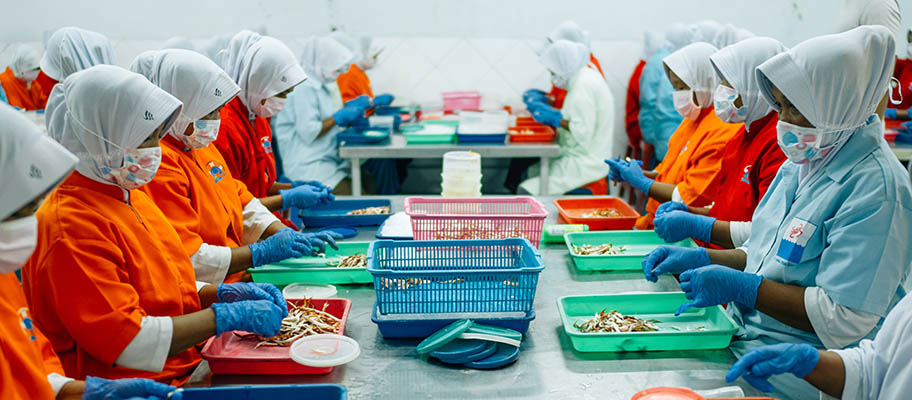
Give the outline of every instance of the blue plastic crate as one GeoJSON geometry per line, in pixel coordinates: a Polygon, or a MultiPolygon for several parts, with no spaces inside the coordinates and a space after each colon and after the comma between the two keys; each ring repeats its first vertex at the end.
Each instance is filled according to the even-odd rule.
{"type": "MultiPolygon", "coordinates": [[[[417,316],[413,319],[384,319],[378,313],[378,309],[375,305],[370,319],[376,324],[381,335],[385,338],[425,338],[429,336],[460,318],[435,318],[433,314],[417,316]]],[[[492,318],[488,317],[472,318],[475,322],[512,329],[524,334],[528,331],[531,322],[536,315],[534,310],[517,317],[492,318]]]]}
{"type": "Polygon", "coordinates": [[[499,134],[461,134],[457,132],[457,140],[458,144],[505,144],[507,133],[499,134]]]}
{"type": "Polygon", "coordinates": [[[373,276],[378,308],[381,314],[490,313],[506,312],[511,313],[532,311],[538,276],[544,267],[540,255],[527,239],[514,238],[497,240],[374,241],[368,249],[367,260],[367,270],[373,276]]]}
{"type": "Polygon", "coordinates": [[[314,385],[285,385],[263,386],[220,387],[202,388],[189,388],[183,389],[183,400],[265,400],[288,399],[329,400],[344,400],[348,398],[346,388],[340,385],[328,384],[316,384],[314,385]]]}
{"type": "Polygon", "coordinates": [[[298,214],[302,223],[309,228],[316,227],[337,226],[377,226],[384,222],[391,214],[367,215],[346,215],[350,211],[370,207],[391,206],[391,201],[384,199],[370,199],[368,200],[337,200],[325,205],[314,207],[309,209],[301,210],[298,214]]]}
{"type": "Polygon", "coordinates": [[[340,132],[337,136],[337,141],[346,145],[380,145],[389,143],[390,134],[390,130],[372,129],[374,128],[368,129],[362,131],[355,128],[353,128],[340,132]]]}

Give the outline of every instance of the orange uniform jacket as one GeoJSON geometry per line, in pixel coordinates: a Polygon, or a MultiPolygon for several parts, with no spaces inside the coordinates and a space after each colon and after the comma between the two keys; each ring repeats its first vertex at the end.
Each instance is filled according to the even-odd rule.
{"type": "Polygon", "coordinates": [[[30,86],[16,77],[11,69],[7,67],[4,73],[0,73],[0,83],[6,95],[10,105],[29,111],[44,109],[47,101],[47,95],[43,93],[41,85],[37,80],[32,82],[30,86]]]}
{"type": "Polygon", "coordinates": [[[155,373],[114,366],[115,361],[140,330],[142,316],[180,316],[201,310],[192,265],[185,252],[179,237],[160,210],[144,192],[137,190],[130,191],[130,205],[124,201],[124,192],[119,187],[100,183],[74,172],[47,197],[37,214],[39,238],[35,252],[23,268],[23,287],[36,324],[50,341],[63,364],[67,376],[82,380],[89,375],[107,378],[144,377],[175,385],[182,384],[202,358],[195,347],[168,358],[162,372],[155,373]]]}
{"type": "MultiPolygon", "coordinates": [[[[690,206],[701,207],[711,205],[717,192],[718,182],[716,177],[720,172],[723,151],[728,142],[738,133],[740,125],[725,123],[716,116],[711,106],[702,110],[697,120],[684,119],[670,139],[667,156],[656,168],[658,175],[656,181],[675,185],[684,203],[690,206]]],[[[653,199],[649,199],[646,210],[647,214],[639,218],[636,225],[638,229],[652,229],[654,214],[660,203],[653,199]]]]}
{"type": "Polygon", "coordinates": [[[350,68],[347,72],[340,75],[337,79],[337,83],[343,103],[362,95],[367,95],[372,98],[374,97],[373,93],[371,89],[369,77],[355,64],[351,64],[350,68]]]}
{"type": "MultiPolygon", "coordinates": [[[[243,209],[254,197],[243,183],[233,178],[220,152],[213,146],[187,151],[180,150],[184,145],[169,135],[161,141],[162,163],[153,181],[140,188],[149,195],[160,209],[168,211],[167,217],[180,237],[187,257],[196,253],[202,244],[234,248],[243,245],[243,209]]],[[[232,283],[240,279],[240,272],[225,280],[232,283]]]]}
{"type": "Polygon", "coordinates": [[[47,378],[47,374],[56,373],[64,375],[63,369],[49,342],[34,325],[24,296],[18,280],[14,273],[0,274],[0,347],[2,354],[0,361],[0,399],[11,400],[54,399],[54,395],[47,378]]]}
{"type": "MultiPolygon", "coordinates": [[[[564,89],[559,88],[553,85],[551,91],[547,94],[550,99],[552,99],[552,106],[557,109],[561,109],[565,98],[568,92],[564,89]]],[[[604,74],[598,60],[594,55],[590,53],[590,57],[589,66],[592,67],[594,66],[602,76],[604,79],[604,74]]]]}
{"type": "Polygon", "coordinates": [[[48,76],[42,71],[40,71],[37,78],[34,82],[39,84],[44,97],[47,98],[51,92],[53,88],[58,82],[48,76]]]}
{"type": "Polygon", "coordinates": [[[250,192],[257,198],[266,197],[268,190],[277,179],[274,157],[271,144],[272,138],[271,128],[267,119],[258,117],[251,122],[248,115],[248,110],[241,101],[239,97],[234,97],[220,112],[221,121],[218,138],[213,143],[223,156],[231,175],[245,184],[250,192]]]}

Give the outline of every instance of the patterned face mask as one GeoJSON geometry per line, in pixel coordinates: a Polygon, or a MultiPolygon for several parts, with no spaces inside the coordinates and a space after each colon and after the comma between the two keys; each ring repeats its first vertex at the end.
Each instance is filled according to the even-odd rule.
{"type": "Polygon", "coordinates": [[[110,170],[106,174],[109,178],[119,186],[126,190],[132,190],[140,187],[150,182],[154,177],[161,163],[162,153],[160,147],[129,149],[124,152],[124,166],[110,170]]]}
{"type": "Polygon", "coordinates": [[[723,85],[719,85],[716,90],[713,96],[714,107],[714,111],[721,120],[728,123],[740,123],[746,121],[747,109],[743,106],[739,108],[733,104],[739,95],[733,88],[723,85]]]}
{"type": "Polygon", "coordinates": [[[824,157],[830,152],[831,146],[822,149],[821,142],[823,132],[817,128],[810,128],[797,126],[780,120],[777,125],[777,139],[780,147],[789,160],[796,164],[805,164],[824,157]]]}

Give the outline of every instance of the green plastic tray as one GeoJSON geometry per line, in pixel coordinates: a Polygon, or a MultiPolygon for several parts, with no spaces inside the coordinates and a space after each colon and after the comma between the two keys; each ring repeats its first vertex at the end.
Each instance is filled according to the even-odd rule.
{"type": "Polygon", "coordinates": [[[653,231],[596,231],[594,232],[577,232],[565,234],[565,241],[576,268],[582,271],[616,271],[641,270],[641,263],[644,256],[661,245],[668,245],[694,248],[698,245],[690,239],[675,243],[667,243],[663,240],[653,231]],[[571,245],[598,245],[606,243],[611,243],[617,246],[626,246],[627,250],[623,253],[618,255],[604,255],[582,256],[573,254],[571,245]]]}
{"type": "MultiPolygon", "coordinates": [[[[435,144],[449,144],[456,143],[457,137],[455,131],[453,133],[441,134],[426,134],[414,133],[418,131],[410,130],[402,134],[404,136],[408,145],[435,144]]],[[[424,121],[414,125],[420,127],[419,131],[424,128],[425,125],[440,125],[456,127],[458,125],[458,121],[424,121]]]]}
{"type": "Polygon", "coordinates": [[[677,318],[673,315],[676,309],[687,300],[683,292],[666,292],[584,296],[568,296],[558,299],[558,309],[561,316],[564,331],[569,337],[574,348],[580,352],[610,352],[723,349],[728,347],[732,337],[737,330],[735,323],[721,306],[702,308],[692,308],[677,318]],[[581,333],[573,324],[593,317],[603,309],[613,310],[642,319],[655,321],[660,331],[650,332],[616,333],[581,333]]]}
{"type": "Polygon", "coordinates": [[[335,250],[327,246],[326,251],[326,258],[320,257],[305,257],[287,260],[254,268],[248,269],[254,281],[259,282],[271,283],[278,286],[282,286],[298,282],[313,282],[333,284],[372,283],[374,278],[363,268],[340,268],[327,265],[327,260],[336,257],[353,255],[359,253],[366,254],[371,242],[338,242],[339,250],[335,250]]]}

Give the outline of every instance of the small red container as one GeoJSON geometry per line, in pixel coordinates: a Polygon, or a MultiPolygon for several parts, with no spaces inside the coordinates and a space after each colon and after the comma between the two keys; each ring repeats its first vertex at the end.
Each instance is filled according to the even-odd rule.
{"type": "Polygon", "coordinates": [[[516,127],[537,126],[544,126],[536,121],[535,121],[533,117],[517,117],[516,120],[516,127]]]}
{"type": "Polygon", "coordinates": [[[640,215],[629,205],[621,199],[613,197],[591,197],[589,198],[557,199],[554,203],[561,217],[569,224],[587,224],[591,231],[610,230],[628,230],[632,229],[640,215]],[[583,217],[584,214],[605,208],[615,209],[622,217],[583,217]]]}
{"type": "Polygon", "coordinates": [[[537,124],[539,125],[528,125],[512,127],[508,129],[510,141],[515,143],[528,142],[552,142],[556,135],[554,129],[548,126],[537,124]],[[532,131],[532,134],[521,134],[522,131],[532,131]]]}
{"type": "MultiPolygon", "coordinates": [[[[313,374],[326,374],[331,372],[334,367],[310,367],[299,364],[291,359],[289,352],[290,346],[283,347],[267,346],[255,347],[259,341],[255,338],[243,339],[232,332],[226,332],[220,336],[211,338],[206,343],[201,352],[202,357],[207,360],[213,374],[242,375],[290,375],[313,374]]],[[[341,319],[339,334],[343,334],[351,306],[351,301],[347,299],[311,299],[312,304],[320,310],[327,303],[326,312],[341,319]]],[[[286,299],[296,305],[305,300],[301,299],[286,299]]]]}

